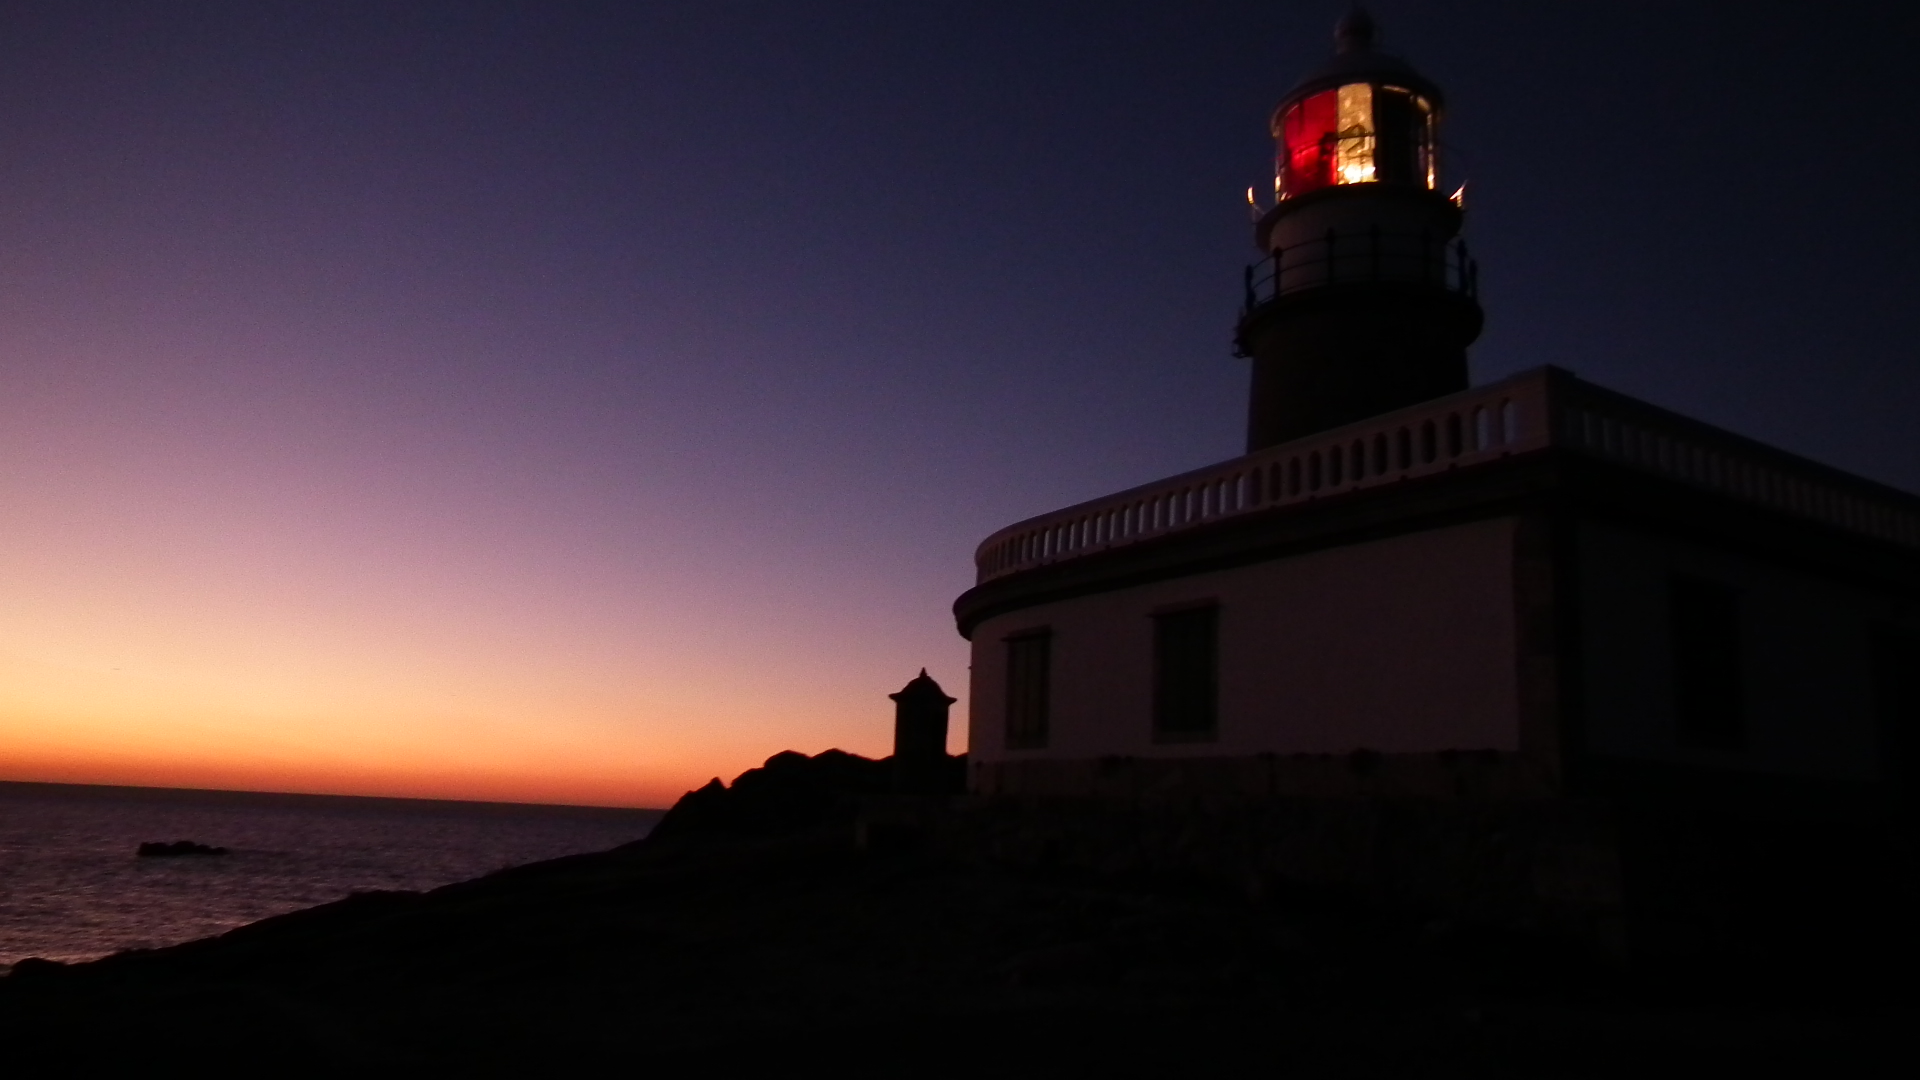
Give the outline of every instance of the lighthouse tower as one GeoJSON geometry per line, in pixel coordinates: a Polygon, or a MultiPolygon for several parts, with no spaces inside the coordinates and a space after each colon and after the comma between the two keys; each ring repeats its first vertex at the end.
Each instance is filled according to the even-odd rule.
{"type": "Polygon", "coordinates": [[[1276,141],[1275,202],[1255,223],[1255,244],[1266,257],[1247,269],[1236,345],[1253,363],[1247,443],[1249,453],[1467,388],[1466,350],[1482,326],[1474,266],[1461,239],[1461,203],[1440,190],[1437,132],[1443,111],[1441,90],[1403,61],[1375,50],[1373,21],[1358,8],[1336,26],[1336,54],[1288,92],[1271,117],[1271,131],[1276,141]]]}

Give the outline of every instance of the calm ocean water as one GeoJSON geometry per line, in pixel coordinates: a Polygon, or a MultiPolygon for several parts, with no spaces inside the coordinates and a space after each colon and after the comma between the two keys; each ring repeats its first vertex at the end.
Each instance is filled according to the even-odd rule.
{"type": "Polygon", "coordinates": [[[661,815],[654,811],[55,785],[0,782],[0,966],[31,956],[71,961],[95,958],[123,949],[165,946],[219,933],[250,921],[332,901],[356,891],[432,888],[511,866],[576,853],[601,850],[643,837],[661,815]],[[138,843],[184,839],[231,849],[224,857],[136,858],[138,843]]]}

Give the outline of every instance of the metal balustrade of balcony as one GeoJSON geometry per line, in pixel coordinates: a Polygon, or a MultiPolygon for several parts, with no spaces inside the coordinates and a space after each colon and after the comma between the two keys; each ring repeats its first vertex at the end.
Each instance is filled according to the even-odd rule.
{"type": "Polygon", "coordinates": [[[1463,239],[1438,237],[1430,233],[1390,232],[1374,227],[1365,231],[1344,233],[1329,229],[1324,236],[1275,250],[1271,256],[1248,266],[1244,275],[1243,318],[1287,295],[1328,286],[1355,284],[1396,283],[1423,285],[1472,298],[1478,296],[1478,271],[1463,239]]]}

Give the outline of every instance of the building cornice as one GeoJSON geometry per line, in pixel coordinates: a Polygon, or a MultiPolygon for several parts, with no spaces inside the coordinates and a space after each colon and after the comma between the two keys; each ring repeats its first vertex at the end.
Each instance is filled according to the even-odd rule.
{"type": "Polygon", "coordinates": [[[1021,522],[997,533],[979,548],[980,582],[956,601],[954,610],[962,635],[997,614],[1053,601],[1462,522],[1529,511],[1572,509],[1626,522],[1637,522],[1809,562],[1827,573],[1920,585],[1920,499],[1586,383],[1549,368],[1021,522]],[[1384,438],[1389,466],[1398,465],[1395,442],[1415,443],[1410,468],[1330,468],[1333,455],[1367,458],[1384,438]]]}

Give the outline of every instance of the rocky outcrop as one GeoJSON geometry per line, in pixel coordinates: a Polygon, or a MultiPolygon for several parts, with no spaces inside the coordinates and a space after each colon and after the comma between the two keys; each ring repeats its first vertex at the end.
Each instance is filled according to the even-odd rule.
{"type": "MultiPolygon", "coordinates": [[[[892,792],[884,762],[832,752],[777,755],[760,768],[686,796],[654,837],[614,850],[521,867],[424,893],[369,893],[180,946],[69,965],[24,961],[0,985],[0,1048],[20,1075],[115,1075],[203,1061],[216,1031],[222,1060],[282,1075],[609,1073],[638,1067],[969,1077],[1090,1075],[1619,1076],[1668,1071],[1858,1075],[1906,1050],[1917,1000],[1908,980],[1756,978],[1708,966],[1687,979],[1637,973],[1528,936],[1433,916],[1435,896],[1473,912],[1525,879],[1540,897],[1602,895],[1611,876],[1547,858],[1590,830],[1585,818],[1409,818],[1412,807],[1357,807],[1316,817],[1301,807],[1191,809],[916,800],[892,792]],[[1403,906],[1361,904],[1333,884],[1367,884],[1403,906]],[[888,830],[916,833],[910,842],[878,842],[888,830]]],[[[1847,957],[1897,970],[1895,950],[1847,957]]]]}
{"type": "MultiPolygon", "coordinates": [[[[871,804],[887,801],[894,788],[894,759],[872,759],[832,749],[810,757],[790,750],[770,757],[761,767],[744,772],[728,786],[717,778],[682,797],[649,835],[652,841],[679,840],[694,837],[762,837],[825,830],[845,836],[871,804]]],[[[944,783],[934,788],[934,797],[959,795],[965,788],[965,756],[946,758],[944,783]]]]}
{"type": "Polygon", "coordinates": [[[144,842],[139,845],[136,853],[138,857],[156,858],[222,856],[230,853],[226,847],[208,845],[188,840],[179,840],[171,843],[161,842],[144,842]]]}

